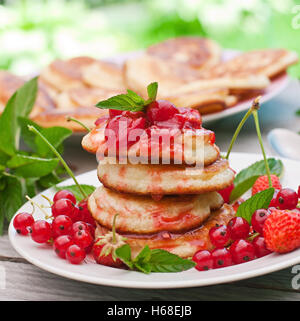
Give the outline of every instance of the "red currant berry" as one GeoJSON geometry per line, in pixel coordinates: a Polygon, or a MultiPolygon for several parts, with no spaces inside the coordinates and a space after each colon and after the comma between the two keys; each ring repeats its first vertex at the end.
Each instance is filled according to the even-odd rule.
{"type": "Polygon", "coordinates": [[[200,271],[205,271],[213,268],[213,260],[212,256],[210,252],[206,250],[202,250],[195,253],[192,259],[197,265],[196,264],[195,268],[200,271]]]}
{"type": "Polygon", "coordinates": [[[88,227],[86,223],[82,221],[78,221],[74,223],[73,224],[71,230],[71,235],[74,235],[76,232],[84,230],[88,230],[89,231],[88,227]]]}
{"type": "Polygon", "coordinates": [[[267,249],[265,242],[264,237],[260,236],[255,237],[253,241],[252,242],[253,245],[255,250],[256,257],[260,258],[261,257],[265,256],[273,252],[267,249]]]}
{"type": "Polygon", "coordinates": [[[53,236],[56,237],[63,235],[69,235],[71,232],[72,227],[73,223],[71,218],[68,216],[64,215],[60,215],[55,217],[52,223],[52,228],[53,236]]]}
{"type": "Polygon", "coordinates": [[[72,203],[76,204],[76,199],[74,195],[71,191],[65,190],[60,190],[62,191],[58,191],[54,196],[53,201],[54,203],[59,200],[62,199],[69,199],[72,203]]]}
{"type": "Polygon", "coordinates": [[[86,252],[83,249],[76,245],[72,245],[67,249],[66,253],[66,257],[69,262],[73,264],[79,264],[84,260],[86,256],[86,252]]]}
{"type": "Polygon", "coordinates": [[[229,231],[226,226],[227,225],[220,225],[222,226],[218,226],[212,227],[209,231],[209,236],[212,244],[217,248],[221,248],[225,246],[229,240],[230,239],[230,235],[229,231]]]}
{"type": "Polygon", "coordinates": [[[256,232],[261,234],[263,233],[263,229],[264,223],[267,218],[270,214],[266,209],[259,209],[254,212],[251,219],[251,223],[253,228],[256,232]]]}
{"type": "Polygon", "coordinates": [[[45,243],[51,239],[52,235],[51,225],[48,222],[44,220],[38,220],[34,222],[31,227],[31,239],[37,243],[45,243]]]}
{"type": "Polygon", "coordinates": [[[81,222],[82,221],[90,224],[96,227],[96,225],[95,221],[92,216],[88,208],[88,204],[87,200],[83,200],[78,204],[79,210],[79,214],[81,222]]]}
{"type": "Polygon", "coordinates": [[[93,243],[93,239],[89,231],[87,230],[80,230],[76,232],[75,232],[73,236],[74,243],[83,249],[87,248],[88,247],[93,243]]]}
{"type": "Polygon", "coordinates": [[[86,223],[86,224],[88,228],[88,230],[93,238],[95,237],[95,227],[89,223],[86,223]]]}
{"type": "Polygon", "coordinates": [[[229,230],[231,239],[233,240],[237,240],[239,239],[248,237],[249,232],[250,230],[250,226],[249,224],[244,218],[240,217],[233,217],[229,222],[227,226],[229,230]]]}
{"type": "Polygon", "coordinates": [[[281,210],[288,209],[290,210],[296,208],[296,207],[298,203],[298,196],[296,192],[292,189],[288,188],[283,188],[285,189],[282,189],[278,192],[276,200],[277,201],[277,205],[281,210]]]}
{"type": "Polygon", "coordinates": [[[220,268],[229,266],[233,265],[233,262],[231,254],[226,248],[221,248],[223,249],[217,249],[213,250],[211,254],[213,259],[213,264],[214,268],[220,268]]]}
{"type": "Polygon", "coordinates": [[[300,185],[298,188],[298,198],[300,198],[300,185]]]}
{"type": "Polygon", "coordinates": [[[59,200],[55,202],[52,206],[52,215],[55,217],[59,215],[65,215],[69,216],[72,220],[74,223],[77,219],[78,221],[79,214],[79,210],[77,206],[68,199],[59,199],[59,200]]]}
{"type": "Polygon", "coordinates": [[[34,222],[34,219],[32,215],[24,212],[25,213],[20,213],[16,215],[13,221],[13,225],[17,232],[18,233],[23,235],[27,235],[29,232],[30,228],[34,222]]]}
{"type": "Polygon", "coordinates": [[[233,260],[235,264],[245,263],[245,262],[253,260],[255,257],[255,250],[253,245],[248,241],[243,239],[239,239],[234,242],[230,247],[230,252],[232,256],[233,260]]]}
{"type": "Polygon", "coordinates": [[[64,259],[66,256],[66,252],[69,247],[74,244],[74,243],[71,236],[67,235],[63,235],[58,237],[54,240],[53,246],[55,253],[60,257],[64,259]]]}
{"type": "Polygon", "coordinates": [[[278,206],[277,201],[277,197],[279,190],[277,189],[276,188],[272,199],[269,205],[269,207],[273,207],[276,208],[278,206]]]}

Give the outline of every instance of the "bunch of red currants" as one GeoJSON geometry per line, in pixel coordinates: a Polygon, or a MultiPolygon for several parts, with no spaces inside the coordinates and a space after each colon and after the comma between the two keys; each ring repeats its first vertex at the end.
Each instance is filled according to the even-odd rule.
{"type": "Polygon", "coordinates": [[[84,260],[86,256],[92,249],[94,241],[96,223],[89,212],[86,199],[78,203],[73,193],[67,190],[61,190],[56,193],[54,197],[51,206],[52,216],[47,220],[34,220],[33,215],[25,212],[17,214],[13,221],[13,226],[19,234],[25,235],[30,234],[33,241],[40,244],[44,243],[53,244],[54,252],[60,257],[67,260],[73,264],[79,264],[84,260]]]}

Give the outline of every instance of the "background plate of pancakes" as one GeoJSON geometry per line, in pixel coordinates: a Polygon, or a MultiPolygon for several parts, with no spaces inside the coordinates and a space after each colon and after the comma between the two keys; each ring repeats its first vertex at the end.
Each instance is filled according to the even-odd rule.
{"type": "MultiPolygon", "coordinates": [[[[267,101],[279,93],[288,84],[287,68],[298,61],[297,53],[281,49],[262,49],[242,53],[223,49],[214,40],[198,37],[178,37],[153,45],[143,51],[121,55],[104,60],[95,59],[90,57],[77,57],[66,60],[55,60],[40,71],[38,97],[30,118],[43,127],[58,126],[63,126],[71,129],[75,132],[83,133],[84,129],[76,123],[66,121],[66,116],[71,116],[80,120],[91,128],[97,118],[108,112],[94,107],[97,102],[123,92],[128,88],[133,90],[142,96],[146,96],[145,89],[149,83],[155,81],[159,83],[158,99],[165,99],[170,101],[178,107],[189,107],[198,109],[203,116],[204,123],[222,118],[248,109],[251,99],[262,94],[261,102],[267,101]]],[[[0,114],[11,94],[24,83],[24,79],[5,71],[0,71],[0,114]]]]}
{"type": "MultiPolygon", "coordinates": [[[[300,262],[300,249],[294,251],[286,254],[277,254],[273,253],[264,257],[242,264],[224,268],[200,272],[194,269],[178,273],[152,273],[148,275],[138,272],[106,267],[95,263],[91,257],[87,257],[85,264],[78,265],[73,265],[64,260],[57,258],[51,247],[36,244],[29,238],[17,234],[11,222],[9,229],[9,236],[11,243],[17,252],[31,263],[49,272],[68,278],[76,280],[95,284],[120,287],[137,288],[178,288],[204,286],[236,281],[269,273],[294,265],[300,262]]],[[[300,169],[299,162],[282,158],[285,168],[284,176],[282,179],[282,184],[295,189],[300,179],[300,169]]],[[[230,160],[231,167],[235,170],[238,171],[261,159],[261,155],[241,153],[232,153],[230,160]]],[[[85,184],[92,184],[99,187],[96,170],[78,176],[79,182],[85,184]]],[[[31,204],[25,203],[18,212],[31,212],[31,204]]],[[[55,193],[54,189],[48,189],[42,193],[51,199],[55,193]]],[[[40,194],[33,199],[37,202],[42,204],[46,201],[40,194]]],[[[36,211],[35,218],[43,218],[43,213],[36,211]]],[[[61,184],[65,185],[73,184],[70,179],[61,184]]]]}

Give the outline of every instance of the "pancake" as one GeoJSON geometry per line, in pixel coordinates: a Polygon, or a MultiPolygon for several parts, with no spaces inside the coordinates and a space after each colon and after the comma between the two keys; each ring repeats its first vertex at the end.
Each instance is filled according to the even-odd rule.
{"type": "MultiPolygon", "coordinates": [[[[206,221],[199,227],[187,232],[175,234],[166,231],[158,233],[152,235],[122,234],[127,239],[126,242],[130,245],[132,252],[132,256],[135,257],[146,244],[152,249],[163,249],[180,256],[184,258],[192,257],[194,253],[200,250],[211,250],[215,247],[211,243],[209,237],[209,229],[217,224],[220,225],[226,224],[235,216],[235,212],[231,206],[225,203],[220,210],[214,211],[206,221]]],[[[96,231],[96,238],[108,233],[110,230],[98,224],[96,231]]]]}
{"type": "Polygon", "coordinates": [[[126,155],[123,154],[119,155],[119,150],[109,150],[108,145],[105,139],[105,129],[107,120],[103,119],[101,123],[83,138],[82,143],[82,147],[89,152],[93,153],[97,153],[98,160],[102,161],[103,157],[108,156],[116,158],[127,158],[129,163],[159,163],[163,163],[190,164],[199,164],[209,165],[218,159],[220,153],[218,147],[214,144],[215,136],[213,132],[202,128],[196,131],[188,130],[170,132],[167,128],[161,132],[157,131],[157,135],[162,135],[167,140],[157,138],[149,139],[145,132],[138,142],[129,147],[126,155]],[[172,139],[170,133],[174,133],[172,139]]]}
{"type": "Polygon", "coordinates": [[[136,195],[167,194],[198,194],[221,190],[231,185],[234,179],[234,172],[230,169],[227,159],[220,159],[205,168],[188,167],[176,165],[148,165],[140,164],[136,165],[130,164],[98,164],[98,177],[102,184],[106,187],[120,192],[138,194],[136,195]]]}
{"type": "Polygon", "coordinates": [[[113,64],[99,60],[93,63],[86,66],[82,69],[82,76],[84,83],[91,87],[99,88],[109,90],[114,90],[119,92],[124,90],[123,76],[121,68],[113,64]]]}
{"type": "Polygon", "coordinates": [[[203,223],[208,217],[212,210],[219,209],[223,203],[223,199],[219,193],[213,192],[199,195],[167,196],[158,201],[154,201],[151,197],[120,193],[115,192],[102,186],[97,189],[89,198],[89,207],[94,219],[102,226],[112,230],[112,224],[115,213],[119,214],[116,224],[116,230],[121,233],[149,234],[167,230],[170,232],[180,232],[197,227],[203,223]]]}
{"type": "Polygon", "coordinates": [[[199,70],[214,65],[220,61],[221,52],[220,48],[218,44],[212,40],[204,38],[196,37],[176,37],[178,38],[169,39],[160,43],[151,46],[146,50],[149,55],[157,57],[162,60],[169,63],[170,62],[178,64],[183,64],[187,67],[193,69],[199,70]]]}
{"type": "Polygon", "coordinates": [[[55,90],[55,91],[60,92],[73,88],[84,87],[82,75],[82,69],[86,66],[95,62],[95,59],[88,57],[78,57],[67,60],[56,60],[46,67],[42,71],[40,75],[41,80],[47,84],[55,90]]]}

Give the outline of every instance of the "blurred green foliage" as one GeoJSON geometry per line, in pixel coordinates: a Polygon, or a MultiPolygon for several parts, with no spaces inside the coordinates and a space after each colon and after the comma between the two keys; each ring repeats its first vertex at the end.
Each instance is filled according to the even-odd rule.
{"type": "MultiPolygon", "coordinates": [[[[300,52],[300,15],[298,24],[293,24],[300,9],[297,5],[298,0],[248,0],[244,1],[234,0],[92,0],[37,0],[5,1],[1,0],[0,5],[0,46],[1,50],[0,63],[0,68],[8,69],[19,74],[26,74],[35,72],[55,58],[65,58],[78,55],[90,55],[96,57],[106,57],[123,52],[140,49],[170,37],[182,35],[195,35],[211,37],[220,43],[223,47],[244,50],[271,47],[281,47],[300,52]]],[[[290,69],[292,75],[300,77],[300,66],[296,66],[290,69]]]]}

